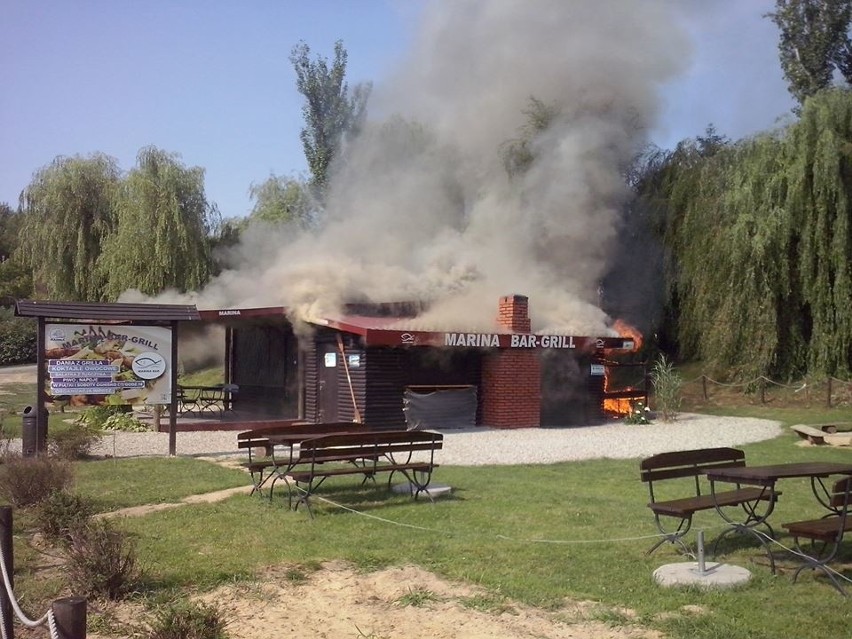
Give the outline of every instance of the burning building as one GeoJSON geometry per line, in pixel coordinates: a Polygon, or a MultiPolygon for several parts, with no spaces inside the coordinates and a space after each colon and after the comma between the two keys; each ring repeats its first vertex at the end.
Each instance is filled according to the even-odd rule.
{"type": "Polygon", "coordinates": [[[309,332],[296,326],[285,308],[199,311],[203,320],[226,323],[226,381],[239,386],[237,400],[241,409],[262,411],[282,417],[299,417],[313,422],[360,421],[379,428],[456,427],[486,426],[500,428],[576,425],[601,422],[605,415],[605,395],[615,392],[606,387],[606,373],[613,353],[636,348],[634,338],[532,333],[528,298],[517,294],[500,298],[494,330],[487,332],[413,330],[419,304],[348,305],[345,315],[313,319],[309,332]]]}

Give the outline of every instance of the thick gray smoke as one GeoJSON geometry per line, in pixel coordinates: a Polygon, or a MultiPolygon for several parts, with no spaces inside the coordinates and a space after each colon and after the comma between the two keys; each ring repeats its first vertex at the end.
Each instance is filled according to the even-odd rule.
{"type": "Polygon", "coordinates": [[[622,174],[654,123],[660,87],[681,69],[688,46],[665,2],[625,0],[433,0],[426,5],[422,25],[409,54],[393,77],[378,84],[369,105],[370,121],[363,135],[350,146],[331,183],[323,231],[293,239],[287,245],[262,233],[246,240],[240,264],[213,283],[199,299],[199,307],[287,305],[300,308],[305,315],[333,313],[342,301],[428,300],[432,309],[411,328],[438,330],[492,329],[499,296],[518,293],[529,296],[534,330],[585,335],[606,334],[609,320],[598,307],[598,288],[611,254],[618,213],[627,195],[622,174]],[[548,128],[529,140],[530,165],[510,179],[501,157],[509,141],[520,138],[533,97],[556,114],[548,128]]]}

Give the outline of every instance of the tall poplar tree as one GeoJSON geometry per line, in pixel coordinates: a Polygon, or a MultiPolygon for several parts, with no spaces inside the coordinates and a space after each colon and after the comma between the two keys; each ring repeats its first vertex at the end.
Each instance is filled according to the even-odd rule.
{"type": "Polygon", "coordinates": [[[852,79],[852,47],[850,47],[849,30],[852,19],[852,0],[776,0],[776,11],[767,15],[780,30],[779,48],[780,62],[791,93],[801,106],[807,97],[832,86],[835,69],[839,71],[848,84],[852,79]]]}
{"type": "Polygon", "coordinates": [[[78,301],[100,301],[104,298],[105,273],[96,268],[105,238],[114,230],[116,222],[116,196],[120,180],[120,171],[114,158],[98,153],[90,156],[58,157],[50,164],[38,170],[21,195],[20,208],[24,215],[22,235],[25,239],[20,246],[21,259],[31,272],[38,292],[52,299],[78,301]]]}
{"type": "Polygon", "coordinates": [[[300,135],[305,155],[312,178],[311,183],[314,195],[319,202],[323,202],[332,162],[339,157],[345,139],[356,134],[365,116],[367,99],[371,90],[371,84],[357,84],[351,92],[345,79],[348,55],[341,41],[337,40],[334,49],[334,59],[330,66],[328,60],[321,55],[312,60],[309,46],[302,41],[292,49],[290,59],[296,74],[296,88],[305,98],[303,109],[305,124],[300,135]]]}
{"type": "Polygon", "coordinates": [[[130,171],[123,183],[118,201],[118,224],[114,233],[107,237],[99,265],[100,270],[108,280],[106,290],[109,300],[115,300],[124,290],[137,289],[149,296],[171,288],[183,292],[196,290],[209,280],[211,265],[209,234],[216,220],[217,210],[207,202],[204,187],[204,170],[199,167],[185,167],[177,156],[154,147],[145,147],[138,154],[136,167],[130,171]]]}

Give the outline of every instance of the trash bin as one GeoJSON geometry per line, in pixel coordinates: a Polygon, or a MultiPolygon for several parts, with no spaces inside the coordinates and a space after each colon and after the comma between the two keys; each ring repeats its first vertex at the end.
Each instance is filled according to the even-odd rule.
{"type": "MultiPolygon", "coordinates": [[[[32,406],[26,406],[22,412],[22,452],[23,456],[28,457],[34,456],[45,450],[45,433],[39,432],[37,421],[37,416],[35,410],[32,406]]],[[[46,431],[46,419],[42,428],[46,431]]]]}

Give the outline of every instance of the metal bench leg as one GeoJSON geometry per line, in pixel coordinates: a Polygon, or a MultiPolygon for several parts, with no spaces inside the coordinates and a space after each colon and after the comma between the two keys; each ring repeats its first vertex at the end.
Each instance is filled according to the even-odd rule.
{"type": "Polygon", "coordinates": [[[688,532],[691,528],[692,518],[688,517],[680,520],[677,529],[673,531],[667,531],[663,526],[659,515],[655,515],[655,522],[659,531],[664,536],[654,544],[645,554],[649,556],[661,546],[667,542],[680,547],[681,551],[688,556],[693,556],[692,552],[682,539],[688,532]]]}

